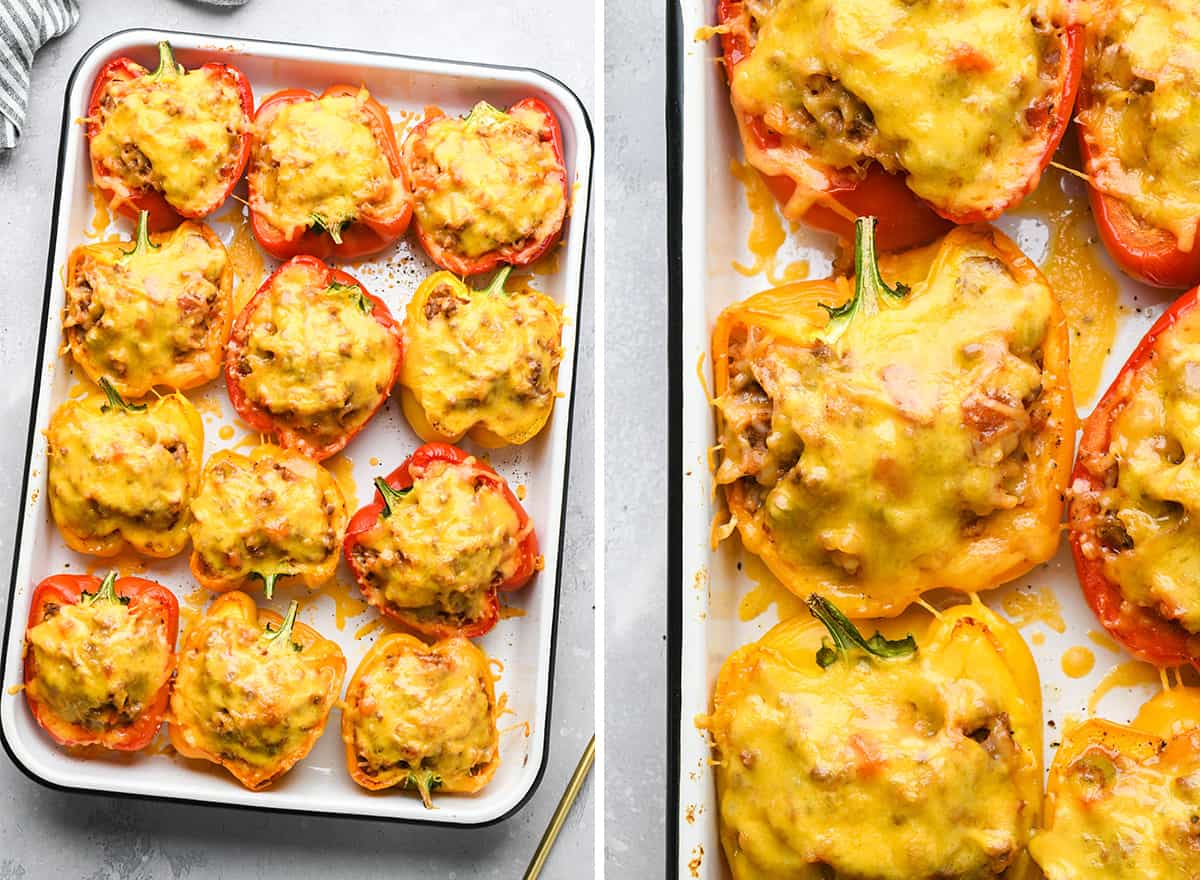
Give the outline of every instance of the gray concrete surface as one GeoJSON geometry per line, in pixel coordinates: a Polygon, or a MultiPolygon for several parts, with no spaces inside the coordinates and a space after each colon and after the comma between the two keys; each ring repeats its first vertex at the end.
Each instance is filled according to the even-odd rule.
{"type": "MultiPolygon", "coordinates": [[[[589,284],[584,300],[574,449],[549,762],[541,787],[524,810],[508,821],[486,829],[452,830],[415,828],[386,823],[306,818],[56,793],[28,780],[6,757],[0,757],[0,880],[131,880],[288,877],[292,880],[340,878],[517,878],[521,874],[593,729],[593,546],[592,289],[589,284]]],[[[0,505],[0,569],[7,584],[28,420],[63,93],[76,58],[99,38],[118,29],[146,26],[533,66],[557,76],[573,88],[590,110],[593,105],[593,13],[590,4],[532,0],[403,0],[362,0],[348,5],[305,0],[253,0],[240,9],[222,10],[177,0],[86,0],[76,29],[38,54],[33,76],[35,101],[18,150],[0,156],[0,239],[4,246],[5,293],[0,301],[0,422],[6,429],[0,444],[0,498],[11,500],[0,505]]],[[[571,816],[542,875],[549,880],[592,876],[594,807],[590,782],[571,816]]],[[[0,610],[7,598],[7,585],[0,591],[0,610]]]]}
{"type": "Polygon", "coordinates": [[[666,674],[667,516],[666,199],[664,109],[665,84],[665,3],[660,0],[607,0],[604,31],[606,172],[605,217],[605,449],[607,478],[605,486],[605,827],[607,876],[613,879],[662,877],[665,865],[666,674]]]}

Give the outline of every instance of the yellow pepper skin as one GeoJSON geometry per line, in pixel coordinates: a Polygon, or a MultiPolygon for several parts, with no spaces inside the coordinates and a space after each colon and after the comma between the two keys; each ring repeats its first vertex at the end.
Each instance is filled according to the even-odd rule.
{"type": "Polygon", "coordinates": [[[867,640],[824,598],[809,596],[814,615],[838,618],[829,628],[803,617],[794,617],[727,657],[716,680],[711,714],[695,722],[712,736],[722,844],[734,880],[821,880],[832,876],[892,880],[990,877],[1025,880],[1032,875],[1026,845],[1039,819],[1042,777],[1041,694],[1035,662],[1017,631],[976,600],[941,611],[918,633],[890,643],[880,636],[867,640]]]}
{"type": "Polygon", "coordinates": [[[257,578],[263,582],[266,597],[271,598],[276,580],[290,577],[314,589],[334,575],[348,519],[344,498],[333,476],[325,468],[300,453],[267,443],[255,447],[248,456],[227,450],[217,452],[208,460],[192,509],[190,570],[202,587],[219,592],[237,589],[257,578]]]}
{"type": "Polygon", "coordinates": [[[1030,852],[1048,880],[1194,880],[1200,872],[1200,690],[1180,686],[1162,692],[1145,704],[1129,726],[1093,718],[1066,730],[1051,767],[1046,795],[1044,828],[1031,841],[1030,852]]]}
{"type": "Polygon", "coordinates": [[[48,492],[51,514],[67,546],[78,552],[101,557],[112,557],[129,548],[145,556],[160,558],[175,556],[186,546],[190,519],[189,505],[199,489],[204,442],[203,423],[198,411],[178,392],[145,404],[127,404],[103,378],[108,400],[95,396],[65,402],[54,412],[46,431],[48,446],[48,492]]]}
{"type": "Polygon", "coordinates": [[[294,620],[298,603],[292,602],[287,618],[258,607],[249,595],[236,591],[220,595],[183,636],[168,720],[171,743],[182,756],[206,760],[223,766],[248,790],[266,789],[309,753],[321,735],[340,693],[347,664],[339,646],[310,627],[294,620]]]}
{"type": "Polygon", "coordinates": [[[449,271],[436,272],[423,282],[407,305],[404,323],[405,357],[400,376],[402,409],[415,432],[426,442],[457,443],[465,434],[485,449],[526,443],[541,431],[551,415],[557,395],[557,375],[562,356],[562,309],[551,297],[532,289],[506,291],[504,285],[512,267],[504,267],[485,290],[475,290],[449,271]]]}
{"type": "Polygon", "coordinates": [[[431,792],[474,793],[484,788],[495,774],[500,758],[494,678],[488,657],[468,639],[456,636],[428,645],[411,635],[395,633],[380,637],[364,657],[348,684],[342,712],[342,731],[347,769],[355,783],[371,792],[397,786],[418,791],[427,809],[432,807],[431,792]]]}

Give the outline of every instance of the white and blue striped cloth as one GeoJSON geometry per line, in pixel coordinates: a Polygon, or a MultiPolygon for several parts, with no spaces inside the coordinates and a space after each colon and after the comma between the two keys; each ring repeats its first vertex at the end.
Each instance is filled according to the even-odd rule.
{"type": "Polygon", "coordinates": [[[0,0],[0,149],[10,149],[16,145],[26,118],[30,92],[30,74],[35,52],[46,42],[65,33],[75,24],[79,16],[78,0],[0,0]]]}

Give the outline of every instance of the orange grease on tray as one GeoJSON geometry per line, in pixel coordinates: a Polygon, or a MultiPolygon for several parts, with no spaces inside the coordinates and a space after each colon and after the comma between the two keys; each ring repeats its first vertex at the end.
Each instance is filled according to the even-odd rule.
{"type": "Polygon", "coordinates": [[[1091,650],[1082,646],[1072,646],[1065,651],[1061,659],[1061,666],[1064,674],[1073,679],[1082,678],[1091,672],[1095,664],[1095,657],[1091,650]]]}
{"type": "Polygon", "coordinates": [[[1159,671],[1149,664],[1141,661],[1129,660],[1115,666],[1107,672],[1089,697],[1088,704],[1088,714],[1095,717],[1098,704],[1112,691],[1121,688],[1160,683],[1159,671]]]}
{"type": "Polygon", "coordinates": [[[1066,632],[1066,626],[1061,613],[1061,608],[1052,591],[1046,587],[1030,587],[1023,589],[1018,589],[1011,592],[1002,599],[1001,604],[1002,611],[1016,627],[1023,628],[1029,625],[1039,623],[1060,634],[1066,632]]]}

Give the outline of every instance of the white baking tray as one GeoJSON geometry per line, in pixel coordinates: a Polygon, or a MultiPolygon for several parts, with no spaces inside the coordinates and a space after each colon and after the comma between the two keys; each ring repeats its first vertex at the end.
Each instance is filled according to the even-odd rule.
{"type": "MultiPolygon", "coordinates": [[[[29,776],[54,787],[258,808],[475,826],[496,821],[519,809],[540,780],[548,747],[556,613],[587,613],[585,608],[558,608],[562,541],[592,148],[590,124],[579,99],[561,83],[538,71],[290,44],[148,30],[128,30],[107,37],[82,56],[67,87],[31,427],[4,648],[0,727],[8,754],[29,776]],[[573,203],[562,242],[547,265],[555,270],[533,276],[531,283],[565,307],[564,358],[558,375],[560,397],[546,430],[526,446],[486,453],[491,462],[514,486],[525,486],[524,504],[537,529],[546,568],[525,589],[503,597],[516,610],[478,643],[503,666],[497,686],[511,712],[501,717],[501,764],[492,782],[478,795],[435,794],[435,810],[425,810],[417,797],[395,790],[371,795],[353,783],[344,768],[339,711],[332,712],[323,736],[309,755],[267,792],[247,792],[222,768],[165,753],[82,759],[57,748],[34,722],[22,696],[8,691],[20,682],[23,633],[32,589],[44,576],[61,571],[106,570],[106,564],[67,551],[51,521],[44,491],[46,444],[43,433],[51,414],[81,379],[69,357],[60,357],[63,265],[71,248],[87,242],[93,212],[86,144],[81,125],[92,84],[104,62],[125,54],[154,69],[158,40],[167,39],[189,69],[211,60],[227,61],[244,71],[252,83],[256,104],[279,88],[302,87],[318,93],[334,83],[365,84],[389,109],[398,128],[420,117],[426,106],[437,105],[450,114],[466,113],[480,99],[502,108],[530,95],[544,100],[560,120],[573,203]]],[[[393,399],[345,450],[360,506],[370,499],[373,478],[391,472],[419,443],[393,399]]],[[[411,235],[374,259],[350,263],[346,268],[386,303],[398,321],[418,283],[435,269],[411,235]]],[[[332,597],[317,593],[304,605],[301,618],[341,645],[351,672],[383,628],[364,634],[359,629],[379,616],[368,609],[337,626],[332,597]]],[[[244,426],[224,438],[220,428],[235,424],[222,378],[188,394],[204,414],[206,455],[244,438],[244,426]]],[[[187,570],[187,551],[171,561],[149,563],[146,574],[172,588],[187,611],[186,598],[197,589],[187,570]]],[[[232,199],[208,221],[228,244],[235,231],[229,215],[241,206],[232,199]]],[[[270,604],[278,610],[308,591],[285,585],[270,604]]],[[[335,578],[359,596],[343,561],[335,578]]],[[[129,232],[130,223],[122,219],[107,230],[129,232]]],[[[264,255],[267,272],[277,263],[264,255]]],[[[245,197],[244,181],[234,193],[245,197]]]]}
{"type": "MultiPolygon", "coordinates": [[[[730,173],[730,159],[744,160],[719,58],[719,40],[696,42],[697,29],[714,23],[714,0],[669,0],[668,154],[672,204],[671,243],[672,502],[670,718],[671,762],[669,773],[668,875],[709,880],[730,877],[718,838],[716,792],[706,735],[694,726],[695,717],[708,711],[711,688],[723,660],[736,648],[757,638],[778,621],[776,607],[747,623],[738,619],[738,602],[755,583],[737,564],[744,555],[736,536],[710,550],[710,527],[715,512],[707,454],[716,441],[714,418],[696,367],[703,357],[703,380],[711,389],[710,332],[717,315],[728,304],[771,286],[765,276],[744,277],[731,264],[751,264],[746,248],[751,219],[740,184],[730,173]]],[[[1065,535],[1056,558],[1012,583],[983,595],[986,604],[1003,612],[1004,599],[1048,587],[1061,607],[1064,634],[1034,623],[1021,629],[1037,660],[1043,686],[1045,759],[1049,768],[1065,718],[1085,716],[1089,697],[1107,672],[1132,659],[1126,652],[1103,647],[1088,636],[1103,631],[1081,596],[1065,535]],[[1063,650],[1078,645],[1087,647],[1096,656],[1093,671],[1083,678],[1069,678],[1060,667],[1063,650]]],[[[1105,268],[1119,284],[1122,309],[1116,341],[1105,363],[1099,389],[1102,394],[1145,330],[1178,293],[1145,287],[1123,276],[1101,251],[1105,268]]],[[[792,259],[808,259],[811,279],[828,276],[834,238],[801,226],[779,251],[780,266],[792,259]]],[[[1037,262],[1045,256],[1049,233],[1043,217],[1024,215],[1002,217],[996,224],[1037,262]]],[[[1099,715],[1128,723],[1154,685],[1114,687],[1099,704],[1099,715]]],[[[1144,664],[1124,668],[1132,678],[1151,678],[1154,670],[1144,664]]],[[[1093,401],[1077,401],[1080,417],[1090,412],[1093,401]]]]}

